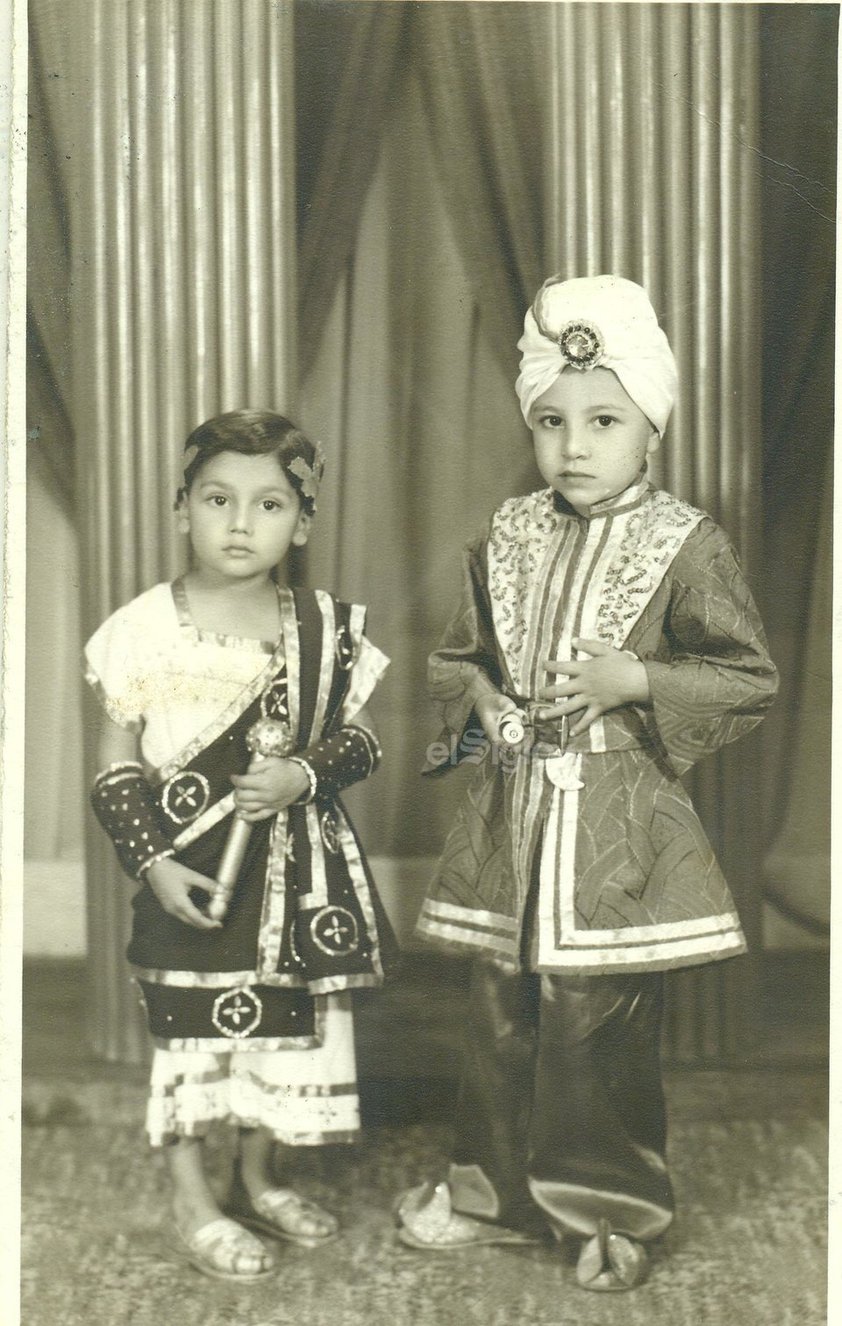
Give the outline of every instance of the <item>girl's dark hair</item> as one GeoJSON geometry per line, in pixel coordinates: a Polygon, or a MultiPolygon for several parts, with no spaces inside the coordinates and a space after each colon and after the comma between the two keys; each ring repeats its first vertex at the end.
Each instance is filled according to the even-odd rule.
{"type": "Polygon", "coordinates": [[[286,417],[269,411],[253,409],[244,409],[221,414],[202,423],[187,438],[184,449],[186,461],[183,482],[176,496],[176,508],[183,502],[202,467],[219,453],[231,451],[246,455],[274,454],[287,479],[299,496],[302,510],[312,516],[315,509],[315,497],[312,483],[306,481],[306,470],[312,471],[319,478],[320,463],[315,444],[286,417]],[[295,459],[304,460],[304,467],[290,468],[295,459]],[[304,477],[296,471],[305,467],[304,477]]]}

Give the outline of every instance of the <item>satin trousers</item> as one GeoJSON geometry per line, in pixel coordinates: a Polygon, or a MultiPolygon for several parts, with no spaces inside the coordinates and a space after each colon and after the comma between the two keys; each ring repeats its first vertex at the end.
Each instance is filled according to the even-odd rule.
{"type": "Polygon", "coordinates": [[[661,973],[593,976],[510,974],[480,958],[473,965],[463,1075],[457,1109],[456,1140],[449,1176],[454,1209],[522,1230],[586,1237],[595,1233],[599,1219],[608,1218],[614,1230],[645,1242],[660,1235],[673,1220],[674,1200],[666,1163],[666,1113],[660,1073],[660,1033],[664,983],[661,973]]]}

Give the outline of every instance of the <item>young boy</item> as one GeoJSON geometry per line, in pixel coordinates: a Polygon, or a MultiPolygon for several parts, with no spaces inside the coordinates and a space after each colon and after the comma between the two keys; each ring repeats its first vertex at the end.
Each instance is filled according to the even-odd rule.
{"type": "Polygon", "coordinates": [[[774,696],[776,677],[756,610],[727,538],[708,516],[647,482],[646,463],[660,443],[674,400],[677,374],[672,352],[644,290],[624,278],[602,277],[546,281],[526,317],[517,390],[546,490],[506,501],[467,552],[463,598],[430,662],[430,691],[444,709],[445,733],[433,765],[444,771],[476,714],[491,745],[461,804],[419,919],[419,933],[441,947],[474,954],[466,1057],[448,1182],[411,1189],[398,1208],[402,1240],[414,1247],[433,1250],[571,1236],[582,1239],[576,1278],[588,1290],[622,1290],[640,1283],[647,1271],[644,1244],[662,1234],[673,1220],[674,1202],[665,1159],[665,1113],[658,1058],[664,970],[738,955],[746,946],[733,901],[679,778],[696,760],[753,728],[774,696]]]}

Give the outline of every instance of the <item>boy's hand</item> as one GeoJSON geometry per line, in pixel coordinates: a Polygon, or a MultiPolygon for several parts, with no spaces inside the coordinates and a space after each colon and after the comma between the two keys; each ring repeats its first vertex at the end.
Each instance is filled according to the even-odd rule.
{"type": "Polygon", "coordinates": [[[474,708],[489,741],[494,745],[499,745],[503,742],[500,733],[500,722],[504,715],[517,709],[517,705],[509,698],[501,694],[489,694],[476,701],[474,708]]]}
{"type": "Polygon", "coordinates": [[[231,780],[236,790],[234,800],[238,816],[251,824],[273,816],[310,791],[310,784],[305,771],[299,764],[284,758],[271,756],[256,761],[253,768],[243,775],[233,775],[231,780]]]}
{"type": "Polygon", "coordinates": [[[170,858],[165,858],[151,865],[145,873],[146,879],[164,910],[183,922],[196,928],[205,929],[220,928],[221,923],[210,918],[197,908],[189,896],[190,890],[197,888],[210,895],[215,888],[215,882],[170,858]]]}
{"type": "Polygon", "coordinates": [[[566,675],[568,679],[561,683],[542,688],[539,692],[540,699],[560,699],[561,703],[541,710],[541,718],[548,721],[584,710],[570,730],[570,737],[584,732],[598,716],[627,703],[645,703],[651,699],[646,669],[639,659],[596,640],[573,639],[573,647],[591,655],[589,659],[565,661],[548,660],[544,665],[548,672],[566,675]]]}

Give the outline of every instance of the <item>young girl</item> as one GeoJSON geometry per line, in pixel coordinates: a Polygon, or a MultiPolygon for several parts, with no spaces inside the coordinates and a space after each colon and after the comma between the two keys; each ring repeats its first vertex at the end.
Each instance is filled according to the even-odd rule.
{"type": "Polygon", "coordinates": [[[126,873],[139,882],[128,954],[143,996],[154,1047],[146,1127],[153,1146],[166,1148],[177,1235],[191,1264],[210,1276],[248,1282],[273,1274],[276,1260],[248,1225],[272,1237],[315,1247],[337,1235],[336,1218],[272,1180],[273,1143],[312,1145],[353,1140],[360,1128],[349,990],[383,980],[382,940],[392,940],[353,830],[336,796],[342,788],[371,774],[379,760],[378,743],[364,706],[388,662],[364,635],[365,608],[339,602],[326,592],[286,588],[281,574],[290,548],[306,544],[323,466],[318,450],[291,422],[274,413],[244,410],[209,419],[187,438],[176,510],[192,548],[191,569],[175,582],[158,584],[112,615],[86,646],[86,674],[105,710],[92,803],[126,873]],[[239,1127],[239,1144],[231,1192],[221,1208],[204,1174],[202,1138],[217,1119],[239,1127]],[[230,898],[217,882],[228,842],[243,859],[228,867],[230,898]]]}

